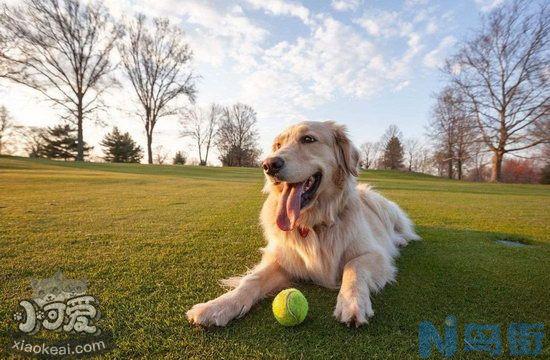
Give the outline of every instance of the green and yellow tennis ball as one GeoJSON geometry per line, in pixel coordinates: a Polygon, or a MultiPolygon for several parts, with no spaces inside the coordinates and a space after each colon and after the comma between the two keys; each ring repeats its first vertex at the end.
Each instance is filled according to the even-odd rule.
{"type": "Polygon", "coordinates": [[[298,290],[294,288],[290,288],[282,291],[275,297],[272,306],[273,314],[279,323],[285,326],[294,326],[303,322],[307,315],[308,311],[308,302],[304,295],[298,290]]]}

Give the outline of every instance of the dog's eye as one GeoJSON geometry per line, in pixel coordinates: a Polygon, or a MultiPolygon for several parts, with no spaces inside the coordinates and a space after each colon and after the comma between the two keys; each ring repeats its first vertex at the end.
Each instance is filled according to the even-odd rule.
{"type": "Polygon", "coordinates": [[[314,137],[307,135],[301,138],[301,142],[305,144],[308,143],[312,143],[316,141],[316,139],[314,137]]]}
{"type": "Polygon", "coordinates": [[[277,142],[277,143],[274,144],[274,148],[277,150],[281,148],[281,144],[277,142]]]}

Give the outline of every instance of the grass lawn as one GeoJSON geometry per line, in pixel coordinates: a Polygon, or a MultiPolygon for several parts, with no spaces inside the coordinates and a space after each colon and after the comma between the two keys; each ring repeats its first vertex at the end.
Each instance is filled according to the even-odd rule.
{"type": "MultiPolygon", "coordinates": [[[[277,324],[271,313],[271,300],[263,301],[246,316],[225,328],[206,330],[192,327],[186,322],[185,311],[195,304],[223,294],[217,280],[246,271],[260,259],[258,248],[264,244],[258,218],[262,200],[262,173],[257,169],[237,169],[134,165],[78,164],[0,156],[0,358],[7,357],[8,329],[13,327],[12,314],[20,300],[30,298],[30,279],[48,277],[60,268],[68,278],[88,278],[88,293],[98,298],[103,316],[99,327],[113,334],[115,348],[103,357],[129,359],[144,356],[151,358],[336,358],[402,359],[418,357],[418,324],[425,319],[440,327],[448,314],[458,319],[461,350],[464,325],[468,322],[501,324],[504,357],[508,357],[506,329],[510,322],[544,322],[546,335],[542,357],[549,358],[550,290],[550,186],[481,184],[445,180],[428,176],[377,171],[364,172],[359,180],[369,182],[408,211],[424,241],[410,244],[398,260],[398,283],[386,287],[373,301],[375,316],[366,327],[350,330],[331,316],[338,292],[307,284],[297,284],[308,298],[310,310],[307,320],[296,328],[285,328],[277,324]],[[525,247],[508,247],[494,242],[498,239],[515,240],[530,244],[525,247]]],[[[460,350],[453,358],[485,358],[485,353],[467,353],[460,350]]]]}

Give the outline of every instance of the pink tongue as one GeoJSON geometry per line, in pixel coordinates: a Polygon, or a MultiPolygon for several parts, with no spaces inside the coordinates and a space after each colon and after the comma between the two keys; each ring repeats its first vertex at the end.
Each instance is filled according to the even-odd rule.
{"type": "Polygon", "coordinates": [[[280,229],[284,231],[289,231],[294,229],[297,220],[300,214],[301,198],[303,183],[304,182],[291,184],[285,182],[279,202],[277,212],[277,224],[280,229]]]}

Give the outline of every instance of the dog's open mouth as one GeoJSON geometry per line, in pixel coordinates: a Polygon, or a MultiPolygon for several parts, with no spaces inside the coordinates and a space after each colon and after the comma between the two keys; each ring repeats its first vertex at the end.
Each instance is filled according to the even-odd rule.
{"type": "Polygon", "coordinates": [[[321,172],[317,172],[304,181],[295,183],[282,182],[283,188],[279,202],[277,212],[277,224],[280,229],[284,231],[288,231],[293,230],[300,215],[300,211],[306,207],[313,200],[321,182],[322,174],[321,172]]]}

